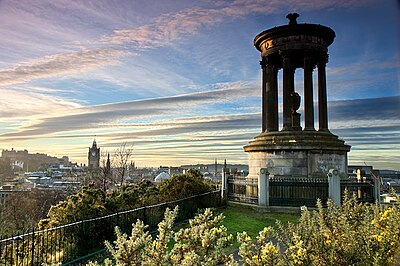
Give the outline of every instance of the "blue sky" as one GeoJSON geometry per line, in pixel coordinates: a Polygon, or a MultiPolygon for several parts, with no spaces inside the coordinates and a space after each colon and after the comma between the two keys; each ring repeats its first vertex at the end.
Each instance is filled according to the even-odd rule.
{"type": "MultiPolygon", "coordinates": [[[[299,23],[314,23],[329,26],[336,32],[336,39],[329,49],[327,72],[330,130],[353,146],[349,156],[349,164],[369,164],[377,168],[400,169],[400,105],[399,4],[395,1],[334,0],[330,1],[311,0],[269,1],[246,0],[226,1],[199,0],[195,1],[159,0],[0,0],[0,91],[1,95],[0,116],[0,148],[27,149],[32,152],[43,152],[57,156],[68,155],[74,161],[86,163],[87,149],[95,137],[101,149],[112,152],[124,142],[134,147],[134,159],[139,166],[177,165],[192,163],[212,163],[215,158],[233,163],[247,163],[247,156],[242,147],[261,131],[260,55],[253,45],[254,36],[266,29],[287,23],[286,14],[292,12],[300,13],[299,23]]],[[[302,72],[296,71],[296,86],[302,95],[302,72]]]]}

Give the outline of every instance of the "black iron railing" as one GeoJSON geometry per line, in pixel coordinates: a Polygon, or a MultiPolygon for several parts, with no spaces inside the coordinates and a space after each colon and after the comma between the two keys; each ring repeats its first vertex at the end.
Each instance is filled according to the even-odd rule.
{"type": "Polygon", "coordinates": [[[272,206],[316,206],[317,200],[318,199],[325,203],[328,198],[328,182],[327,178],[316,178],[294,177],[275,177],[273,178],[269,178],[269,204],[272,206]]]}
{"type": "Polygon", "coordinates": [[[173,201],[134,209],[96,218],[84,220],[65,225],[43,230],[34,230],[8,238],[0,240],[0,265],[41,265],[62,263],[62,265],[66,265],[79,264],[81,261],[86,260],[104,251],[104,240],[112,241],[115,239],[114,232],[115,226],[119,226],[123,233],[131,230],[133,224],[139,219],[149,226],[149,231],[155,230],[158,223],[162,220],[166,208],[172,209],[179,205],[179,212],[176,222],[178,223],[193,217],[196,212],[200,209],[210,207],[216,207],[221,205],[221,192],[218,190],[173,201]]]}
{"type": "Polygon", "coordinates": [[[374,203],[374,202],[379,199],[375,199],[374,192],[374,181],[370,179],[359,181],[355,179],[350,179],[346,180],[341,180],[341,190],[342,196],[346,189],[350,194],[351,195],[356,195],[357,200],[360,202],[365,202],[374,203]]]}
{"type": "MultiPolygon", "coordinates": [[[[268,183],[269,189],[268,193],[269,197],[269,206],[304,206],[315,207],[318,199],[320,199],[322,203],[326,203],[329,196],[329,183],[327,178],[292,177],[278,176],[280,177],[268,177],[268,183]]],[[[228,177],[227,182],[227,196],[228,200],[233,201],[252,204],[258,204],[258,180],[254,178],[232,177],[228,177]]],[[[375,202],[374,189],[374,180],[364,180],[360,181],[352,179],[341,179],[341,196],[346,189],[351,195],[355,194],[359,202],[375,202]]]]}
{"type": "Polygon", "coordinates": [[[229,200],[246,203],[254,204],[258,204],[258,180],[254,178],[236,177],[228,177],[227,181],[228,191],[227,197],[229,200]]]}

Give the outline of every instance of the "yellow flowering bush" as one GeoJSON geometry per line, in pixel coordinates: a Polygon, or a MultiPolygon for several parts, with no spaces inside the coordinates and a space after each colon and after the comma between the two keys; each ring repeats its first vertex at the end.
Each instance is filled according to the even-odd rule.
{"type": "MultiPolygon", "coordinates": [[[[174,221],[178,212],[178,206],[172,211],[167,209],[164,216],[164,220],[158,224],[158,234],[154,239],[146,230],[147,227],[139,220],[134,224],[131,235],[122,234],[118,227],[115,228],[117,238],[113,245],[106,241],[106,246],[113,259],[106,259],[103,265],[146,265],[150,266],[157,265],[201,265],[208,266],[221,264],[228,265],[237,265],[232,255],[229,256],[224,253],[224,248],[228,246],[233,240],[233,235],[228,235],[225,227],[219,225],[224,218],[222,214],[218,215],[214,215],[210,209],[206,209],[203,213],[198,214],[195,218],[189,221],[189,227],[181,229],[177,232],[173,230],[174,221]],[[172,248],[167,246],[169,243],[173,244],[172,248]]],[[[99,265],[97,262],[93,263],[92,262],[88,265],[99,265]]]]}
{"type": "Polygon", "coordinates": [[[400,251],[400,211],[398,205],[388,206],[373,204],[358,203],[356,199],[345,194],[343,205],[339,207],[329,200],[325,209],[319,201],[315,211],[303,210],[299,223],[283,225],[278,221],[276,230],[271,228],[263,230],[268,232],[268,237],[260,239],[261,234],[255,242],[248,239],[245,233],[238,234],[238,239],[240,243],[239,254],[242,258],[243,265],[348,265],[393,265],[395,255],[400,251]],[[262,253],[266,246],[276,248],[269,252],[262,253]],[[265,255],[273,262],[268,261],[265,255]]]}
{"type": "Polygon", "coordinates": [[[254,242],[251,238],[246,232],[238,233],[237,238],[239,243],[241,243],[239,250],[239,254],[242,258],[242,263],[245,265],[282,265],[280,257],[281,255],[279,246],[272,243],[271,239],[272,239],[274,233],[275,233],[272,227],[266,227],[259,233],[254,242]]]}
{"type": "MultiPolygon", "coordinates": [[[[214,215],[211,210],[207,209],[188,222],[189,226],[174,233],[173,225],[178,209],[171,211],[167,209],[164,220],[158,225],[158,234],[154,239],[146,230],[146,226],[140,221],[136,222],[129,237],[116,228],[117,239],[113,245],[105,243],[113,258],[105,261],[104,265],[227,265],[234,266],[241,265],[256,266],[260,265],[293,266],[301,265],[316,266],[352,265],[357,266],[372,265],[377,266],[394,265],[394,256],[400,252],[400,214],[399,205],[386,206],[377,204],[358,203],[356,198],[345,195],[342,206],[337,206],[329,199],[325,208],[319,201],[316,210],[312,211],[304,209],[298,223],[283,224],[277,221],[277,228],[266,227],[253,239],[245,232],[237,233],[237,240],[240,244],[238,253],[240,260],[236,262],[232,254],[225,254],[226,247],[232,243],[233,237],[227,234],[227,229],[220,224],[223,219],[222,214],[214,215]]],[[[98,265],[96,262],[89,265],[98,265]]]]}

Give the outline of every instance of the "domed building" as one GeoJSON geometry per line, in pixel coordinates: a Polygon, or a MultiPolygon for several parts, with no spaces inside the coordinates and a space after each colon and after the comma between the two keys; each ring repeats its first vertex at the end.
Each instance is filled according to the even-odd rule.
{"type": "Polygon", "coordinates": [[[170,178],[170,175],[168,173],[162,172],[156,176],[154,180],[154,182],[160,182],[169,178],[170,178]]]}

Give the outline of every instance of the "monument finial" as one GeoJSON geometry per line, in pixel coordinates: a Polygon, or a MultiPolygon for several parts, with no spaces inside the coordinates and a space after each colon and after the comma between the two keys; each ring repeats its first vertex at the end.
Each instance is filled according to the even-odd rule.
{"type": "Polygon", "coordinates": [[[286,17],[288,20],[289,18],[289,25],[296,25],[297,23],[297,19],[299,16],[299,14],[297,13],[289,13],[286,17]]]}

